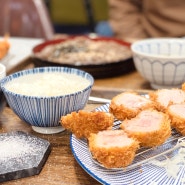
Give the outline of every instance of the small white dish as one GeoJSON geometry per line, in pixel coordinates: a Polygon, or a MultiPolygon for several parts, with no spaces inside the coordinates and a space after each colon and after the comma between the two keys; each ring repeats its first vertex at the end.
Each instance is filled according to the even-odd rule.
{"type": "Polygon", "coordinates": [[[0,80],[4,78],[6,75],[6,69],[5,65],[4,65],[0,63],[0,80]]]}

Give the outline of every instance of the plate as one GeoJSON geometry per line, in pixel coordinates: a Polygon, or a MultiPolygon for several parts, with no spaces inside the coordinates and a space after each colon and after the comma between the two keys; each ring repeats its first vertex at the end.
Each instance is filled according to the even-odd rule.
{"type": "MultiPolygon", "coordinates": [[[[134,70],[135,70],[135,67],[132,59],[132,55],[127,56],[124,60],[108,63],[95,64],[87,65],[69,65],[64,63],[60,63],[49,61],[45,59],[43,59],[37,56],[37,54],[41,51],[47,46],[56,44],[70,40],[79,37],[83,37],[81,36],[69,36],[69,37],[61,39],[51,40],[39,44],[33,48],[32,54],[33,62],[35,66],[35,67],[52,66],[60,66],[58,65],[64,66],[77,68],[85,71],[89,73],[95,78],[104,78],[116,76],[125,74],[134,70]]],[[[130,51],[130,43],[118,39],[107,37],[101,37],[91,38],[86,36],[82,36],[89,39],[90,39],[94,41],[107,41],[105,42],[113,41],[125,47],[125,46],[129,48],[130,51]]]]}
{"type": "MultiPolygon", "coordinates": [[[[0,60],[0,63],[4,64],[6,67],[7,73],[8,73],[12,70],[17,66],[24,62],[25,60],[29,58],[32,53],[32,48],[39,44],[43,42],[43,39],[31,38],[14,37],[10,37],[8,40],[10,44],[10,48],[6,56],[0,60]]],[[[0,39],[3,39],[3,37],[0,37],[0,39]]]]}
{"type": "MultiPolygon", "coordinates": [[[[151,184],[159,185],[170,184],[177,185],[183,184],[183,180],[185,183],[185,162],[182,162],[182,164],[174,167],[173,161],[167,165],[163,167],[156,165],[154,161],[160,161],[164,163],[166,159],[171,159],[176,156],[176,154],[181,150],[181,146],[177,145],[180,138],[185,139],[173,129],[172,132],[172,136],[162,145],[158,147],[154,148],[141,148],[136,155],[135,159],[131,165],[124,169],[107,169],[103,167],[96,162],[92,158],[88,148],[87,142],[86,140],[78,139],[72,134],[70,138],[70,143],[73,154],[76,160],[83,169],[91,176],[98,181],[103,184],[120,185],[126,185],[130,184],[135,185],[151,184]],[[174,173],[173,175],[169,174],[170,169],[174,173]]],[[[98,111],[103,111],[108,112],[109,108],[109,103],[95,109],[98,111]]],[[[115,121],[114,124],[115,124],[114,128],[117,129],[119,126],[119,121],[115,121]]]]}

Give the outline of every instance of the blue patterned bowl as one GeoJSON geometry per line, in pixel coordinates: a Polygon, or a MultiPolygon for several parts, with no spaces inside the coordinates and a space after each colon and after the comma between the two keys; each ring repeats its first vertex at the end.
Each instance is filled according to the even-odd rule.
{"type": "Polygon", "coordinates": [[[138,71],[146,80],[150,82],[152,88],[156,89],[165,88],[176,88],[181,86],[185,81],[185,39],[181,38],[153,38],[151,39],[146,39],[134,42],[131,46],[131,49],[133,53],[133,58],[135,66],[138,71]]]}
{"type": "MultiPolygon", "coordinates": [[[[60,123],[59,123],[61,116],[65,115],[73,111],[77,111],[84,108],[88,100],[94,81],[93,77],[88,73],[84,71],[72,68],[64,67],[43,67],[41,68],[37,68],[20,71],[16,73],[10,75],[4,78],[1,82],[1,87],[4,94],[8,103],[11,108],[22,120],[31,125],[36,132],[48,134],[60,132],[64,130],[60,123]],[[24,81],[32,87],[30,82],[27,81],[27,79],[32,79],[33,76],[30,78],[29,75],[35,75],[44,73],[47,75],[49,73],[56,73],[60,75],[69,74],[70,76],[75,75],[76,78],[85,79],[87,83],[83,89],[71,93],[69,94],[52,96],[43,96],[39,95],[37,96],[32,93],[29,95],[22,93],[18,93],[15,91],[8,88],[11,84],[18,84],[18,88],[19,88],[24,90],[25,86],[15,81],[22,79],[26,77],[24,81]]],[[[59,82],[56,78],[57,86],[61,86],[61,82],[59,82]]],[[[82,81],[77,81],[76,85],[82,81]]],[[[68,88],[67,84],[64,88],[68,88]]],[[[49,87],[52,84],[48,84],[49,87]]],[[[67,83],[72,83],[71,81],[67,83]]]]}

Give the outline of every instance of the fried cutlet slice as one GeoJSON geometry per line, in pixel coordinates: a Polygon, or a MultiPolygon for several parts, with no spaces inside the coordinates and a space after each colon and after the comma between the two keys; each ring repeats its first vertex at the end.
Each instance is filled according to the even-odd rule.
{"type": "Polygon", "coordinates": [[[181,103],[183,104],[174,104],[169,106],[166,112],[169,116],[171,120],[171,126],[174,128],[183,135],[185,135],[185,103],[181,103]]]}
{"type": "Polygon", "coordinates": [[[9,36],[10,35],[5,35],[3,40],[1,41],[0,42],[0,58],[1,60],[4,56],[5,57],[9,50],[10,46],[10,44],[8,40],[9,36]]]}
{"type": "Polygon", "coordinates": [[[181,90],[183,89],[174,88],[172,89],[161,89],[154,91],[150,93],[150,99],[155,102],[155,106],[157,110],[164,112],[165,112],[168,106],[172,104],[177,104],[185,102],[185,91],[181,90]]]}
{"type": "Polygon", "coordinates": [[[156,110],[143,110],[143,111],[139,113],[136,117],[129,120],[125,120],[121,123],[120,128],[124,130],[128,135],[129,137],[133,137],[139,141],[141,146],[148,147],[154,147],[162,144],[163,143],[170,137],[171,133],[171,128],[169,116],[165,113],[159,112],[156,110]]]}
{"type": "Polygon", "coordinates": [[[183,83],[181,87],[184,92],[185,90],[185,83],[183,83]]]}
{"type": "Polygon", "coordinates": [[[126,133],[122,130],[104,130],[106,131],[101,131],[95,134],[91,134],[88,140],[89,142],[89,146],[90,152],[91,152],[94,159],[95,159],[105,167],[108,168],[118,168],[125,167],[132,163],[133,160],[135,156],[136,151],[139,147],[139,142],[132,138],[129,138],[126,133]]]}
{"type": "Polygon", "coordinates": [[[110,111],[117,119],[122,120],[126,119],[127,118],[129,119],[134,117],[141,111],[149,108],[153,108],[154,106],[153,102],[150,100],[136,93],[132,92],[124,92],[112,98],[109,109],[109,113],[110,111]]]}
{"type": "Polygon", "coordinates": [[[91,133],[96,133],[99,131],[108,129],[113,127],[112,126],[114,121],[114,118],[112,114],[104,112],[89,112],[81,110],[78,112],[73,112],[70,114],[65,115],[67,116],[62,116],[61,119],[61,123],[63,127],[69,130],[78,138],[87,138],[89,137],[91,133]]]}

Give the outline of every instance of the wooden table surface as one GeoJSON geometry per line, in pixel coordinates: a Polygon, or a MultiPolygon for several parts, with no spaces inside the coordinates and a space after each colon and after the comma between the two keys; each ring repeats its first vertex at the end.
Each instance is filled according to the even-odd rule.
{"type": "MultiPolygon", "coordinates": [[[[0,132],[2,133],[21,130],[32,134],[44,139],[48,140],[51,144],[52,149],[50,154],[42,170],[39,175],[23,178],[2,183],[2,185],[96,185],[100,184],[82,169],[82,167],[78,164],[73,156],[70,146],[70,134],[67,130],[57,134],[46,135],[37,133],[32,130],[31,126],[24,122],[19,119],[8,106],[5,106],[0,115],[0,132]]],[[[119,76],[111,78],[101,79],[95,80],[94,86],[91,95],[100,97],[111,98],[115,95],[125,90],[137,90],[146,91],[151,89],[149,85],[135,70],[133,72],[119,76]]],[[[23,68],[31,68],[34,66],[26,60],[24,65],[22,64],[16,68],[12,71],[6,72],[9,74],[16,71],[20,70],[23,68]]],[[[102,104],[88,104],[84,109],[90,111],[102,104]]]]}

